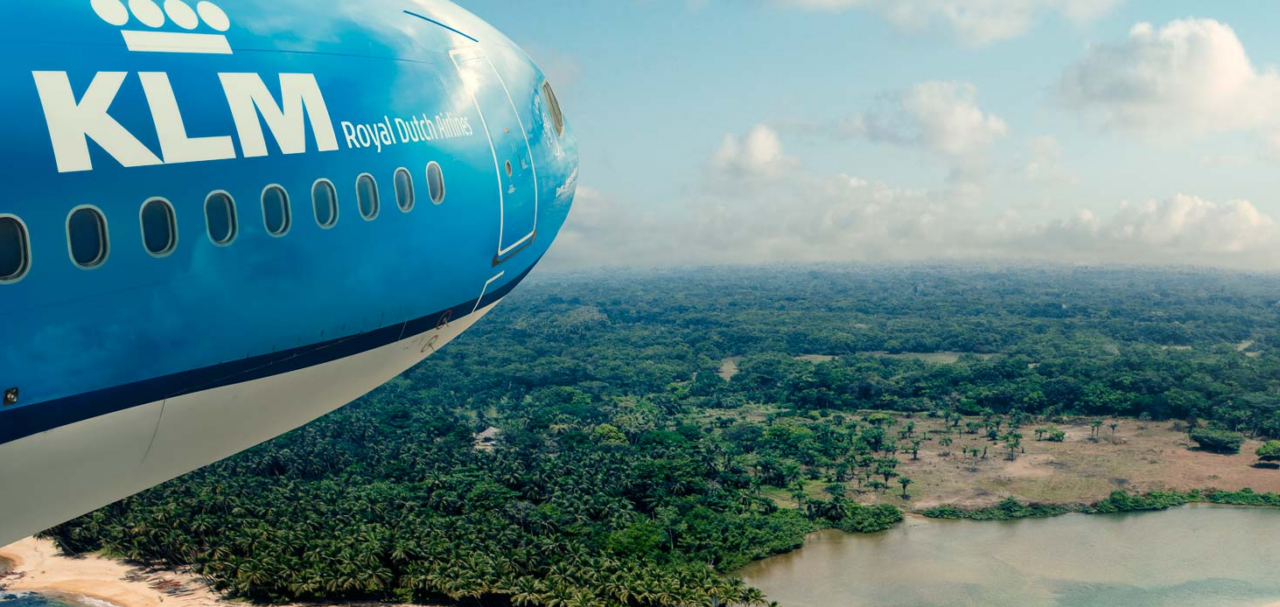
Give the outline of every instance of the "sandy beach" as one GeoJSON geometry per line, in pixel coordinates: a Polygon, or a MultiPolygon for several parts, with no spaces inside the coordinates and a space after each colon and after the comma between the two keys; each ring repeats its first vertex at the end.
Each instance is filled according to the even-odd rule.
{"type": "Polygon", "coordinates": [[[0,589],[16,592],[56,593],[73,597],[80,596],[107,602],[120,607],[156,607],[163,604],[167,607],[217,607],[231,604],[221,600],[195,576],[179,574],[171,571],[150,573],[122,562],[94,555],[78,558],[63,557],[52,541],[33,538],[29,538],[0,549],[0,558],[12,562],[12,573],[0,580],[0,589]],[[176,587],[176,583],[181,583],[185,596],[173,596],[152,586],[164,583],[163,589],[176,587]]]}
{"type": "MultiPolygon", "coordinates": [[[[32,537],[0,549],[0,592],[30,592],[106,602],[117,607],[241,607],[249,603],[227,601],[207,587],[198,576],[167,570],[154,570],[130,565],[121,561],[94,555],[74,558],[63,556],[52,541],[32,537]],[[11,565],[11,572],[3,573],[11,565]]],[[[410,607],[386,603],[353,603],[345,605],[324,604],[324,607],[410,607]]],[[[306,604],[295,604],[282,607],[316,607],[306,604]]],[[[427,605],[418,605],[412,607],[439,607],[427,605]]]]}

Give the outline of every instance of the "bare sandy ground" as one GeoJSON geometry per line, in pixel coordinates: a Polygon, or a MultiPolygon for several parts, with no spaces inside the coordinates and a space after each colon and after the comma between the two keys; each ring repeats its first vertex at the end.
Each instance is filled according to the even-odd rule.
{"type": "Polygon", "coordinates": [[[94,555],[76,558],[62,556],[52,541],[28,538],[0,549],[0,558],[13,562],[13,572],[7,577],[0,580],[0,588],[18,592],[26,591],[87,597],[122,607],[156,607],[162,603],[167,607],[218,607],[231,604],[222,601],[196,577],[172,572],[147,573],[118,561],[94,555]],[[150,585],[162,579],[182,582],[186,590],[192,591],[190,595],[178,597],[168,595],[150,585]],[[135,581],[126,578],[131,574],[143,576],[135,581]]]}
{"type": "MultiPolygon", "coordinates": [[[[0,549],[0,560],[12,563],[12,573],[0,575],[0,591],[21,592],[35,592],[72,598],[86,598],[105,602],[118,607],[243,607],[248,603],[227,601],[208,588],[198,576],[170,571],[158,571],[132,566],[120,561],[95,555],[74,558],[63,556],[51,540],[28,538],[0,549]],[[172,582],[180,583],[184,596],[174,596],[154,587],[158,584],[170,584],[162,587],[173,589],[172,582]]],[[[360,603],[346,606],[327,604],[322,607],[408,607],[398,605],[378,603],[360,603]]],[[[320,607],[301,604],[282,607],[320,607]]],[[[0,563],[0,572],[4,570],[4,563],[0,563]]]]}

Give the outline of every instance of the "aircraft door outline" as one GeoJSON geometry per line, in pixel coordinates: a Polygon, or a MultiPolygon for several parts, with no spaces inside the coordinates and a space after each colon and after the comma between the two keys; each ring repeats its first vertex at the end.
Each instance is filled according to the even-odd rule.
{"type": "Polygon", "coordinates": [[[536,168],[527,132],[504,81],[493,64],[479,47],[451,51],[450,55],[462,81],[476,108],[492,152],[498,184],[500,207],[499,241],[493,264],[497,266],[531,244],[536,239],[539,198],[536,168]],[[510,131],[519,129],[519,137],[510,131]]]}

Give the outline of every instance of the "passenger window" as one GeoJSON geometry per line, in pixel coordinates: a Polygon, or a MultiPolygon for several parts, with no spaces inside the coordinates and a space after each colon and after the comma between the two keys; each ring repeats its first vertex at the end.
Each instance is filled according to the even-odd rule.
{"type": "Polygon", "coordinates": [[[167,200],[157,198],[146,201],[143,206],[140,213],[140,218],[144,247],[153,257],[164,257],[170,254],[175,250],[177,242],[177,230],[176,217],[173,207],[167,200]]]}
{"type": "Polygon", "coordinates": [[[225,192],[213,192],[206,200],[205,209],[208,233],[209,237],[214,244],[220,246],[227,246],[234,241],[238,233],[237,215],[234,200],[225,192]]]}
{"type": "Polygon", "coordinates": [[[398,168],[395,173],[394,181],[397,204],[403,212],[408,212],[412,210],[415,202],[415,196],[413,179],[411,174],[406,168],[398,168]]]}
{"type": "Polygon", "coordinates": [[[107,259],[109,252],[109,234],[106,219],[98,209],[88,206],[83,206],[72,211],[67,220],[68,239],[70,254],[74,263],[85,270],[101,266],[107,259]]]}
{"type": "Polygon", "coordinates": [[[16,282],[25,276],[30,266],[30,247],[26,229],[22,222],[11,216],[0,217],[0,284],[16,282]]]}
{"type": "Polygon", "coordinates": [[[358,177],[356,187],[359,208],[362,216],[367,221],[375,219],[379,212],[380,204],[377,184],[374,178],[368,174],[363,174],[358,177]]]}
{"type": "Polygon", "coordinates": [[[313,185],[312,193],[314,210],[317,223],[324,229],[332,228],[338,222],[338,199],[336,190],[331,181],[321,179],[313,185]]]}
{"type": "Polygon", "coordinates": [[[543,82],[543,91],[549,112],[558,136],[563,134],[565,126],[564,118],[560,106],[553,90],[549,82],[543,82]]]}
{"type": "Polygon", "coordinates": [[[278,237],[284,235],[291,229],[291,209],[287,192],[283,187],[276,185],[266,187],[262,194],[262,206],[265,226],[270,235],[278,237]]]}
{"type": "Polygon", "coordinates": [[[439,205],[444,201],[446,192],[444,179],[441,167],[438,163],[431,161],[427,167],[427,179],[430,199],[434,204],[439,205]]]}

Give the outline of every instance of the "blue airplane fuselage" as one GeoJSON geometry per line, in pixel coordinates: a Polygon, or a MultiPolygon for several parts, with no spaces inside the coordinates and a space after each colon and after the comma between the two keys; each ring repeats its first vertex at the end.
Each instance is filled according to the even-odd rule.
{"type": "Polygon", "coordinates": [[[485,313],[527,275],[549,247],[566,218],[577,186],[576,143],[540,70],[512,42],[474,16],[444,0],[281,1],[227,0],[6,0],[0,7],[0,78],[9,84],[0,96],[7,195],[0,202],[0,386],[0,545],[254,445],[349,402],[434,352],[485,313]]]}

